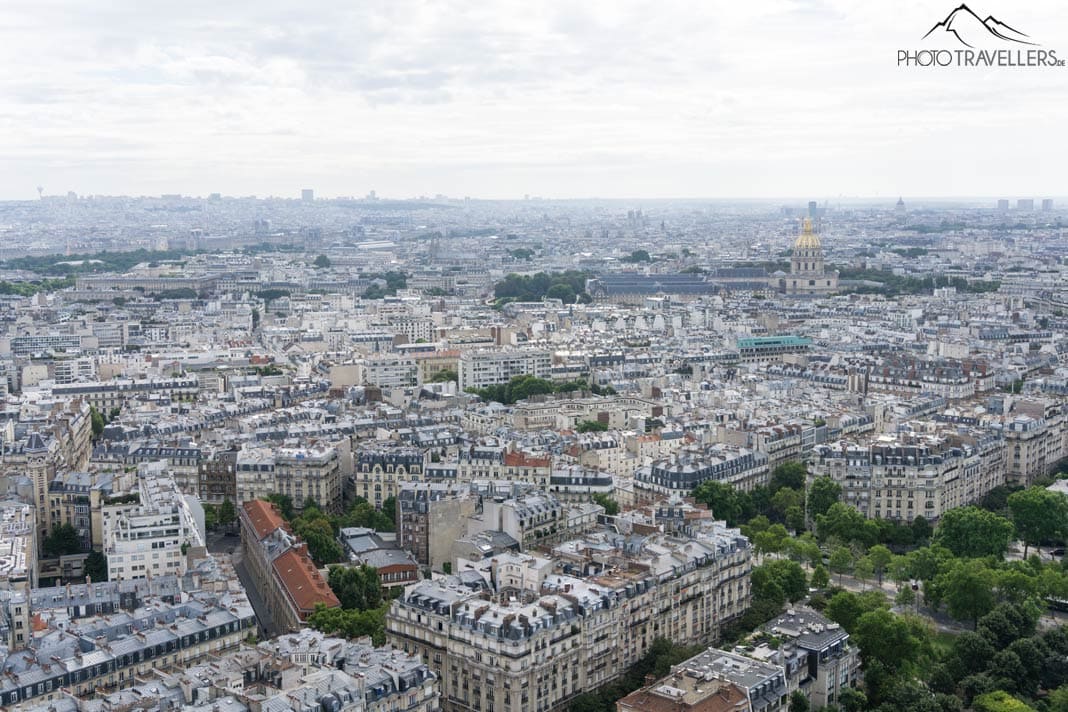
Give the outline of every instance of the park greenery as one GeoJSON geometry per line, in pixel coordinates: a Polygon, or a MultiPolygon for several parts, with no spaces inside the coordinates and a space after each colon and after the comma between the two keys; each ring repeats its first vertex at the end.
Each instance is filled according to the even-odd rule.
{"type": "Polygon", "coordinates": [[[23,281],[14,281],[0,280],[0,295],[8,295],[28,297],[41,292],[47,293],[74,286],[74,277],[69,277],[23,281]]]}
{"type": "Polygon", "coordinates": [[[643,249],[639,249],[631,252],[629,256],[620,258],[620,262],[635,264],[642,263],[651,263],[653,260],[649,252],[643,249]]]}
{"type": "Polygon", "coordinates": [[[500,307],[510,302],[537,302],[546,298],[559,299],[565,304],[586,303],[592,300],[585,291],[585,283],[589,275],[585,272],[573,271],[555,273],[547,273],[541,272],[531,275],[508,274],[503,281],[496,284],[494,288],[495,306],[500,307]]]}
{"type": "Polygon", "coordinates": [[[838,710],[951,712],[966,709],[1068,712],[1068,628],[1042,618],[1068,599],[1068,565],[1029,552],[1031,547],[1063,544],[1068,537],[1068,498],[1039,486],[1028,488],[1005,486],[989,494],[979,504],[947,511],[934,528],[920,517],[908,523],[866,519],[858,510],[838,501],[841,489],[828,478],[809,478],[802,464],[788,462],[774,469],[768,485],[745,493],[715,481],[700,484],[693,496],[750,537],[757,559],[751,577],[752,602],[749,611],[726,627],[721,645],[739,641],[780,613],[787,604],[805,601],[845,628],[860,651],[865,673],[863,689],[843,694],[838,710]],[[1006,554],[1017,539],[1023,542],[1023,557],[1007,561],[1006,554]]]}
{"type": "Polygon", "coordinates": [[[981,293],[996,292],[1000,287],[1000,283],[996,281],[968,280],[962,277],[933,276],[919,277],[898,275],[888,271],[842,266],[838,268],[840,280],[875,282],[879,285],[850,285],[846,291],[862,294],[880,294],[887,296],[930,294],[935,288],[954,287],[961,293],[981,293]]]}
{"type": "Polygon", "coordinates": [[[508,250],[508,254],[514,259],[519,260],[531,260],[535,254],[535,250],[528,248],[516,248],[514,249],[508,250]]]}
{"type": "Polygon", "coordinates": [[[605,508],[605,513],[609,516],[614,516],[618,514],[620,510],[620,507],[617,501],[608,495],[601,493],[594,493],[592,497],[593,502],[605,508]]]}
{"type": "Polygon", "coordinates": [[[607,394],[606,390],[588,385],[585,381],[573,381],[561,383],[554,383],[550,381],[532,376],[516,376],[506,383],[487,386],[482,388],[466,388],[466,392],[476,395],[487,401],[494,401],[507,405],[538,395],[589,390],[596,394],[607,394]]]}
{"type": "Polygon", "coordinates": [[[24,270],[46,275],[69,275],[102,272],[125,272],[142,263],[159,263],[179,260],[198,253],[197,251],[177,250],[138,250],[114,252],[106,251],[91,253],[66,255],[56,254],[23,257],[7,260],[4,264],[7,269],[16,270],[24,270]]]}
{"type": "Polygon", "coordinates": [[[383,593],[379,576],[374,568],[364,565],[353,566],[333,565],[329,567],[327,583],[341,604],[339,608],[328,609],[322,604],[317,604],[315,612],[309,617],[308,622],[311,627],[330,635],[338,635],[350,638],[370,636],[375,645],[383,645],[385,641],[385,617],[389,604],[383,593]]]}
{"type": "Polygon", "coordinates": [[[205,517],[205,527],[208,529],[214,529],[231,525],[237,520],[237,512],[234,503],[229,498],[225,498],[219,505],[205,504],[203,506],[205,517]]]}
{"type": "Polygon", "coordinates": [[[340,514],[324,512],[312,498],[305,499],[298,514],[290,496],[275,493],[265,498],[276,505],[284,519],[288,521],[292,529],[308,546],[308,551],[316,565],[321,567],[341,561],[344,553],[337,537],[342,528],[361,527],[383,532],[395,531],[396,499],[391,497],[383,501],[382,509],[378,510],[364,499],[357,496],[348,510],[340,514]]]}
{"type": "Polygon", "coordinates": [[[370,273],[360,275],[363,279],[375,281],[382,281],[386,285],[373,284],[361,294],[363,299],[374,300],[382,299],[388,296],[395,296],[398,290],[407,288],[407,276],[405,273],[396,271],[389,271],[382,273],[370,273]]]}
{"type": "Polygon", "coordinates": [[[82,539],[72,525],[68,523],[54,525],[50,532],[44,539],[42,543],[43,554],[47,557],[56,557],[81,553],[83,549],[82,539]]]}
{"type": "Polygon", "coordinates": [[[444,369],[439,371],[432,376],[430,380],[431,383],[456,382],[458,381],[458,373],[454,370],[448,369],[444,369]]]}

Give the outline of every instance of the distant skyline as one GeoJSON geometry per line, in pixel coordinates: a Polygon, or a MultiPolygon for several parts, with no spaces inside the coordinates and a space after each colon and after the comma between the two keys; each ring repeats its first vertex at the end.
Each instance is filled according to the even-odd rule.
{"type": "MultiPolygon", "coordinates": [[[[317,198],[376,192],[385,199],[440,194],[490,199],[547,198],[765,198],[803,195],[815,199],[940,197],[1043,198],[1068,195],[1063,117],[1068,116],[1068,68],[898,68],[895,52],[933,46],[920,38],[959,2],[808,0],[684,3],[359,2],[190,2],[157,6],[127,1],[104,4],[11,0],[0,7],[0,200],[36,198],[39,184],[46,194],[156,195],[166,193],[299,197],[302,188],[314,188],[317,198]]],[[[1028,32],[1034,41],[1068,59],[1068,6],[1050,1],[977,0],[968,6],[1028,32]]]]}

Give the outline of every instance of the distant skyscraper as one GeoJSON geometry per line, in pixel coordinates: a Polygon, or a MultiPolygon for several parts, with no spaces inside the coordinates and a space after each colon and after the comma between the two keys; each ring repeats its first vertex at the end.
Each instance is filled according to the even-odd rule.
{"type": "Polygon", "coordinates": [[[808,206],[808,216],[813,219],[817,218],[819,214],[818,205],[816,201],[809,201],[808,206]]]}
{"type": "Polygon", "coordinates": [[[997,209],[1000,211],[1008,211],[1009,207],[1009,199],[999,199],[997,202],[997,209]]]}
{"type": "Polygon", "coordinates": [[[1053,210],[1053,199],[1042,199],[1042,211],[1048,212],[1053,210]]]}
{"type": "Polygon", "coordinates": [[[314,190],[306,188],[307,189],[302,189],[301,193],[302,201],[305,202],[312,202],[314,199],[314,190]]]}
{"type": "Polygon", "coordinates": [[[1034,211],[1034,199],[1018,199],[1017,204],[1017,210],[1022,211],[1034,211]]]}
{"type": "Polygon", "coordinates": [[[900,197],[896,204],[895,208],[895,212],[899,214],[904,214],[906,211],[906,207],[902,197],[900,197]]]}

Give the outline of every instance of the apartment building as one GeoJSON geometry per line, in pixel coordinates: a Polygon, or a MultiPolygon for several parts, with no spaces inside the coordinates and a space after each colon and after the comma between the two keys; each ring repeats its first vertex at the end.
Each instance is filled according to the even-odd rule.
{"type": "Polygon", "coordinates": [[[424,477],[423,467],[424,462],[422,449],[412,447],[384,448],[380,447],[366,448],[359,446],[356,454],[355,471],[353,477],[353,483],[355,494],[365,499],[377,508],[381,508],[384,501],[391,497],[397,497],[403,484],[423,481],[424,477]]]}
{"type": "Polygon", "coordinates": [[[765,485],[769,477],[768,457],[765,453],[719,443],[705,448],[684,450],[666,459],[656,460],[650,465],[639,467],[635,473],[635,487],[648,493],[655,498],[674,495],[687,496],[697,485],[709,480],[729,484],[738,489],[749,491],[758,486],[765,485]]]}
{"type": "Polygon", "coordinates": [[[518,376],[532,376],[544,379],[550,379],[552,366],[552,351],[536,349],[506,349],[504,350],[487,350],[469,351],[462,354],[458,363],[459,389],[476,388],[505,383],[518,376]]]}
{"type": "Polygon", "coordinates": [[[828,476],[842,486],[842,501],[859,510],[867,517],[892,519],[907,522],[919,516],[934,522],[950,509],[975,502],[995,487],[1005,483],[1006,471],[1006,443],[994,432],[979,431],[963,434],[954,432],[937,434],[905,432],[894,435],[882,435],[866,441],[845,441],[815,446],[809,470],[810,478],[828,476]]]}
{"type": "Polygon", "coordinates": [[[0,501],[0,591],[27,591],[36,585],[37,577],[37,552],[35,532],[35,511],[32,506],[16,500],[0,501]]]}
{"type": "Polygon", "coordinates": [[[417,562],[436,571],[442,571],[444,564],[451,561],[453,543],[466,534],[467,520],[475,511],[479,499],[467,487],[451,483],[428,483],[408,482],[401,484],[397,497],[397,541],[400,547],[412,552],[417,562]]]}
{"type": "Polygon", "coordinates": [[[362,359],[356,365],[358,384],[371,385],[383,388],[399,388],[414,387],[420,382],[418,366],[412,358],[396,355],[376,355],[362,359]]]}
{"type": "Polygon", "coordinates": [[[567,514],[564,506],[553,496],[537,490],[530,490],[512,497],[496,496],[483,498],[481,510],[468,519],[467,531],[469,535],[488,530],[504,532],[516,540],[525,549],[547,540],[564,536],[567,526],[567,514]]]}
{"type": "Polygon", "coordinates": [[[275,506],[262,500],[244,502],[239,511],[243,560],[249,573],[262,597],[272,619],[282,632],[300,630],[319,603],[329,608],[339,607],[340,603],[313,563],[307,551],[307,546],[293,534],[275,506]]]}
{"type": "Polygon", "coordinates": [[[0,704],[5,710],[20,709],[20,703],[39,702],[51,706],[75,696],[99,695],[128,687],[157,668],[180,668],[233,649],[256,630],[256,616],[243,591],[228,591],[226,581],[218,581],[218,591],[184,591],[176,578],[165,575],[150,582],[113,581],[33,590],[31,594],[6,601],[5,620],[34,626],[36,635],[17,646],[2,664],[7,673],[0,678],[0,704]],[[118,624],[108,615],[117,613],[124,623],[118,624]]]}
{"type": "Polygon", "coordinates": [[[1006,476],[1008,481],[1027,487],[1036,479],[1048,476],[1068,453],[1065,449],[1066,426],[1063,414],[1059,407],[1053,407],[1041,412],[1021,413],[1005,421],[999,428],[1007,443],[1006,476]]]}
{"type": "Polygon", "coordinates": [[[196,397],[200,389],[200,384],[195,374],[171,378],[133,379],[117,378],[112,380],[63,384],[56,384],[51,387],[51,392],[54,397],[69,398],[80,397],[101,412],[106,414],[114,408],[123,408],[129,400],[150,396],[164,396],[172,400],[190,400],[196,397]]]}
{"type": "Polygon", "coordinates": [[[325,444],[311,444],[305,447],[246,448],[237,453],[235,463],[235,489],[238,502],[248,502],[277,493],[291,497],[295,509],[301,509],[305,501],[309,498],[325,511],[335,509],[339,506],[342,498],[344,478],[341,472],[340,455],[336,446],[325,444]]]}
{"type": "Polygon", "coordinates": [[[734,530],[712,525],[688,538],[651,534],[599,532],[557,546],[552,553],[554,566],[532,566],[538,574],[483,577],[485,568],[469,569],[464,576],[447,576],[413,585],[393,603],[386,620],[387,638],[397,648],[421,655],[441,678],[444,711],[497,709],[563,711],[576,695],[613,681],[644,655],[655,638],[665,637],[682,644],[715,641],[723,625],[743,613],[748,607],[751,553],[748,541],[734,530]]]}
{"type": "Polygon", "coordinates": [[[789,688],[802,690],[808,698],[812,709],[819,709],[840,703],[840,693],[845,688],[858,686],[861,679],[861,661],[858,647],[850,642],[850,636],[841,626],[809,607],[792,608],[765,624],[761,630],[781,641],[777,649],[762,643],[747,655],[769,662],[778,661],[786,668],[789,688]]]}
{"type": "Polygon", "coordinates": [[[144,468],[138,479],[139,503],[103,507],[103,552],[108,558],[108,578],[113,581],[154,577],[168,574],[183,575],[187,569],[187,549],[204,546],[203,535],[193,511],[194,504],[185,498],[173,480],[158,468],[144,468]]]}

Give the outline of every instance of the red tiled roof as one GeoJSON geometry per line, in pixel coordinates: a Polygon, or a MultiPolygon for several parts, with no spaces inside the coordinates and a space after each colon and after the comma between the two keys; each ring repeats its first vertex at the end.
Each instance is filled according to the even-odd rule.
{"type": "Polygon", "coordinates": [[[340,607],[340,602],[317,570],[303,547],[290,549],[275,559],[272,564],[273,568],[289,598],[303,618],[314,610],[317,603],[322,603],[328,608],[340,607]]]}
{"type": "Polygon", "coordinates": [[[286,523],[275,505],[264,500],[255,499],[244,503],[243,505],[246,515],[256,532],[257,538],[261,540],[280,527],[285,527],[286,523]]]}
{"type": "Polygon", "coordinates": [[[551,463],[549,458],[539,458],[531,456],[528,457],[525,453],[518,451],[504,453],[504,464],[507,466],[530,467],[549,467],[551,463]]]}

